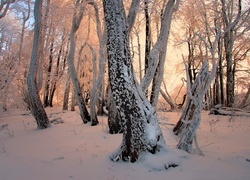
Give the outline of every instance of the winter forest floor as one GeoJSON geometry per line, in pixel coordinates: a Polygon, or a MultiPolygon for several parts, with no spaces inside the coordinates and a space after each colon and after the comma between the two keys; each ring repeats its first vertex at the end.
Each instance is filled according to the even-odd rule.
{"type": "Polygon", "coordinates": [[[122,134],[112,135],[108,133],[107,121],[107,117],[99,117],[100,125],[92,127],[88,124],[82,124],[78,112],[65,111],[61,111],[61,107],[46,108],[50,121],[56,118],[60,118],[65,122],[57,124],[52,124],[52,127],[44,130],[37,130],[35,121],[29,112],[17,110],[13,110],[0,114],[0,180],[64,180],[71,179],[78,180],[82,179],[91,180],[150,180],[162,180],[166,179],[171,180],[200,180],[250,180],[250,117],[236,117],[208,115],[205,111],[202,114],[202,121],[197,133],[197,137],[199,145],[205,156],[200,156],[196,152],[191,155],[176,149],[178,140],[172,133],[173,124],[177,122],[181,112],[158,112],[158,118],[167,143],[169,148],[169,152],[162,154],[148,155],[143,162],[133,163],[113,162],[109,160],[109,156],[120,145],[122,134]],[[179,166],[174,168],[165,169],[163,164],[179,164],[179,166]]]}

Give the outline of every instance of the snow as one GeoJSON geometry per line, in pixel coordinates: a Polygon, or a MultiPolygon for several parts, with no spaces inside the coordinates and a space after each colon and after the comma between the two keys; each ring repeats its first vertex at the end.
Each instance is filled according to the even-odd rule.
{"type": "Polygon", "coordinates": [[[173,135],[172,130],[173,126],[178,120],[181,114],[180,112],[158,112],[157,115],[168,146],[167,152],[161,152],[155,155],[147,154],[142,162],[135,163],[113,162],[109,160],[109,155],[115,151],[121,142],[122,136],[121,134],[112,135],[108,133],[107,121],[107,117],[99,117],[99,126],[90,126],[82,123],[79,112],[61,111],[61,107],[46,108],[46,111],[49,116],[50,120],[61,118],[64,123],[54,124],[50,128],[43,130],[37,130],[35,121],[29,112],[14,110],[0,114],[0,180],[45,180],[84,179],[93,180],[97,179],[114,180],[155,179],[160,180],[167,179],[190,180],[188,179],[218,180],[222,179],[233,180],[237,179],[242,180],[250,180],[250,117],[236,117],[208,115],[208,112],[202,112],[202,119],[200,127],[197,131],[197,137],[199,145],[205,156],[199,156],[194,149],[194,155],[175,149],[179,139],[173,135]],[[170,167],[175,164],[179,167],[170,167]]]}

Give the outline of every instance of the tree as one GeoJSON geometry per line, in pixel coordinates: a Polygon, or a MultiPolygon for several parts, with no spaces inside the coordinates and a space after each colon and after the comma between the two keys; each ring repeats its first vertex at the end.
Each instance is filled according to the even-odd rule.
{"type": "Polygon", "coordinates": [[[42,0],[37,0],[35,1],[34,12],[35,24],[34,31],[34,35],[32,53],[30,63],[30,65],[27,77],[28,92],[30,100],[31,110],[32,114],[36,120],[38,129],[44,129],[49,127],[50,123],[46,113],[44,109],[39,96],[36,82],[36,78],[38,62],[37,61],[38,57],[39,45],[41,40],[40,37],[41,18],[42,6],[42,0]]]}
{"type": "MultiPolygon", "coordinates": [[[[49,105],[49,91],[51,83],[52,75],[52,68],[54,56],[53,55],[54,51],[53,53],[54,47],[54,36],[53,34],[55,33],[52,33],[52,39],[50,44],[50,48],[49,50],[50,52],[49,57],[49,61],[46,73],[45,85],[44,90],[44,96],[43,101],[44,107],[50,106],[49,105]]],[[[55,30],[56,29],[52,30],[55,31],[55,30]]]]}
{"type": "Polygon", "coordinates": [[[138,160],[143,152],[155,153],[160,150],[166,148],[165,142],[162,133],[158,124],[154,109],[147,100],[144,94],[135,79],[134,75],[131,55],[129,49],[129,40],[128,25],[122,0],[104,0],[103,3],[107,33],[107,46],[108,58],[109,80],[113,97],[117,108],[120,114],[123,128],[123,136],[122,143],[119,149],[115,152],[111,158],[114,161],[122,160],[127,161],[134,162],[138,160]]]}
{"type": "MultiPolygon", "coordinates": [[[[104,79],[106,64],[106,55],[105,51],[106,37],[106,30],[104,25],[103,29],[103,33],[102,30],[100,18],[98,4],[94,0],[88,1],[88,4],[91,5],[94,9],[96,24],[96,31],[99,42],[99,74],[97,78],[98,79],[94,78],[93,79],[93,85],[90,99],[90,103],[91,119],[95,119],[96,118],[96,114],[101,115],[103,115],[104,97],[104,79]],[[95,107],[95,106],[97,102],[98,106],[97,113],[95,107]]],[[[95,77],[95,71],[93,71],[94,75],[93,76],[95,77]]],[[[95,64],[95,62],[93,62],[93,67],[95,64]]],[[[93,47],[91,51],[93,52],[93,47]]],[[[95,68],[92,69],[95,70],[95,68]]]]}
{"type": "Polygon", "coordinates": [[[160,92],[162,96],[170,106],[171,107],[170,111],[174,111],[176,109],[176,105],[173,101],[167,90],[165,82],[163,80],[163,84],[164,86],[165,92],[161,89],[160,88],[160,92]]]}
{"type": "Polygon", "coordinates": [[[175,12],[178,8],[179,4],[179,0],[177,1],[173,0],[169,0],[165,7],[166,8],[162,10],[161,25],[160,32],[157,38],[157,40],[152,49],[149,53],[147,59],[148,65],[146,73],[144,76],[140,85],[141,85],[143,92],[147,93],[146,92],[152,80],[153,80],[152,90],[150,99],[151,103],[154,107],[156,107],[160,90],[161,82],[162,84],[164,66],[166,57],[167,45],[169,34],[172,16],[173,12],[175,12]]]}
{"type": "MultiPolygon", "coordinates": [[[[187,72],[188,87],[188,101],[181,117],[174,129],[174,131],[176,134],[181,136],[178,146],[179,149],[182,149],[190,153],[192,152],[192,142],[195,137],[196,131],[199,126],[201,119],[200,114],[202,109],[203,101],[204,96],[216,75],[217,68],[219,63],[216,56],[215,56],[217,48],[219,42],[221,37],[225,37],[225,35],[232,30],[239,19],[236,21],[223,31],[221,32],[220,26],[221,22],[217,20],[219,16],[217,11],[213,13],[214,17],[210,18],[215,22],[213,28],[211,25],[207,15],[207,4],[205,4],[205,1],[202,1],[202,6],[203,10],[202,13],[204,21],[204,32],[195,33],[200,39],[203,43],[206,51],[206,59],[212,59],[212,68],[210,73],[208,70],[208,65],[206,61],[204,61],[200,72],[194,82],[192,87],[187,72]]],[[[185,70],[187,71],[187,66],[185,70]]]]}
{"type": "Polygon", "coordinates": [[[229,107],[233,107],[234,105],[234,88],[235,84],[234,79],[233,54],[232,56],[233,51],[234,41],[234,33],[235,27],[239,21],[240,16],[241,18],[242,8],[242,1],[238,0],[238,4],[237,6],[238,10],[237,14],[234,19],[234,9],[235,3],[233,0],[229,0],[228,4],[227,5],[225,0],[221,0],[222,8],[222,12],[224,25],[224,29],[226,29],[230,28],[230,30],[225,33],[224,38],[224,47],[227,65],[226,64],[227,70],[226,90],[227,106],[229,107]],[[228,6],[228,8],[225,7],[228,6]]]}
{"type": "MultiPolygon", "coordinates": [[[[52,26],[52,23],[51,23],[48,34],[47,39],[46,36],[48,20],[50,5],[50,0],[46,0],[45,13],[44,12],[43,22],[43,26],[41,28],[41,43],[40,47],[41,47],[39,55],[39,64],[38,69],[37,82],[38,90],[40,91],[42,89],[43,77],[43,71],[44,57],[46,57],[47,48],[49,44],[50,41],[49,40],[50,30],[52,26]]],[[[45,87],[47,82],[47,80],[45,83],[45,87]]],[[[47,94],[45,93],[43,94],[45,94],[44,96],[47,94]]],[[[43,100],[46,101],[46,99],[43,100]]]]}
{"type": "MultiPolygon", "coordinates": [[[[80,112],[80,116],[81,116],[83,122],[86,123],[89,121],[90,121],[90,116],[87,110],[82,94],[79,81],[77,75],[74,65],[75,44],[75,34],[77,31],[80,25],[83,16],[84,8],[85,10],[83,3],[79,1],[81,0],[76,0],[75,6],[75,10],[73,16],[72,25],[70,35],[70,48],[68,56],[68,63],[69,71],[74,88],[75,95],[77,100],[80,112]]],[[[91,125],[97,125],[98,123],[97,117],[91,121],[91,125]]]]}
{"type": "MultiPolygon", "coordinates": [[[[123,129],[120,114],[117,108],[116,107],[115,101],[111,92],[111,89],[109,84],[107,88],[108,90],[108,99],[109,99],[107,103],[108,109],[108,121],[109,131],[111,134],[122,133],[123,131],[123,129]]],[[[133,0],[131,3],[129,8],[127,17],[128,21],[128,34],[131,34],[132,28],[134,24],[136,16],[140,1],[138,0],[133,0]]],[[[106,28],[104,32],[107,33],[106,32],[106,28]]],[[[105,43],[106,43],[106,39],[105,38],[105,43]]],[[[105,37],[106,37],[106,35],[105,33],[105,37]]]]}
{"type": "Polygon", "coordinates": [[[155,107],[157,106],[158,99],[163,78],[164,68],[166,58],[167,48],[168,41],[171,24],[172,16],[173,13],[178,10],[179,2],[180,1],[173,1],[169,0],[165,8],[165,10],[162,16],[161,21],[161,29],[160,33],[159,38],[162,39],[161,49],[159,53],[159,61],[155,71],[154,76],[152,83],[152,90],[151,94],[150,99],[151,104],[155,107]]]}

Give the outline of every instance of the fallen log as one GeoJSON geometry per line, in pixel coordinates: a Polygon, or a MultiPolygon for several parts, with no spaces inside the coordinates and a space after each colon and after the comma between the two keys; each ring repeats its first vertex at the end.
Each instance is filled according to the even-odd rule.
{"type": "Polygon", "coordinates": [[[216,105],[215,107],[211,108],[209,115],[210,114],[216,115],[231,116],[243,116],[250,117],[250,113],[249,111],[245,111],[241,109],[228,107],[223,107],[220,105],[216,105]]]}

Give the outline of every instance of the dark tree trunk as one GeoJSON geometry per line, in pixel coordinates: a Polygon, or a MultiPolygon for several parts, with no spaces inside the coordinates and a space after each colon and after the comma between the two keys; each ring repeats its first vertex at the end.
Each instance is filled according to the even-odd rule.
{"type": "Polygon", "coordinates": [[[146,34],[145,49],[145,73],[146,73],[149,66],[149,55],[151,48],[151,27],[150,18],[148,10],[149,6],[148,8],[148,1],[146,0],[144,0],[144,9],[146,24],[146,34]]]}
{"type": "Polygon", "coordinates": [[[114,99],[112,95],[110,86],[109,84],[106,90],[107,102],[108,118],[109,133],[112,134],[122,133],[122,123],[120,115],[116,107],[116,104],[114,99]]]}
{"type": "Polygon", "coordinates": [[[155,153],[162,148],[166,148],[162,133],[157,122],[154,108],[150,104],[135,80],[129,47],[128,28],[122,0],[103,0],[103,4],[106,24],[107,28],[107,46],[108,58],[109,80],[113,97],[117,108],[120,114],[123,128],[123,138],[121,146],[111,158],[114,161],[123,160],[133,162],[137,161],[143,152],[148,152],[155,153]]]}
{"type": "Polygon", "coordinates": [[[115,101],[114,98],[113,99],[111,92],[110,95],[110,99],[108,118],[109,133],[112,134],[122,133],[123,132],[122,129],[122,123],[120,115],[116,107],[115,101]]]}
{"type": "Polygon", "coordinates": [[[44,107],[50,106],[49,105],[49,92],[51,84],[51,75],[52,71],[53,55],[53,45],[54,43],[52,38],[51,47],[50,45],[50,50],[49,61],[47,70],[46,75],[47,76],[45,81],[44,96],[44,100],[43,98],[44,103],[44,107]]]}
{"type": "MultiPolygon", "coordinates": [[[[194,63],[193,59],[194,57],[194,52],[193,54],[194,49],[193,51],[193,46],[191,41],[188,41],[188,52],[189,50],[188,59],[188,72],[190,80],[191,85],[192,85],[194,80],[192,72],[192,63],[194,63]]],[[[190,38],[192,38],[191,35],[192,37],[191,33],[190,36],[189,34],[190,38]]]]}
{"type": "Polygon", "coordinates": [[[70,77],[68,77],[66,82],[64,94],[63,106],[63,110],[68,110],[69,97],[70,87],[70,77]]]}
{"type": "Polygon", "coordinates": [[[53,78],[51,84],[49,96],[49,106],[52,107],[53,107],[53,99],[56,88],[57,82],[60,78],[61,75],[59,75],[59,68],[61,56],[62,50],[62,46],[61,44],[60,51],[59,49],[57,60],[55,69],[53,78]]]}
{"type": "Polygon", "coordinates": [[[74,88],[72,85],[71,96],[71,105],[70,109],[71,111],[75,111],[76,100],[75,95],[74,88]]]}
{"type": "Polygon", "coordinates": [[[42,0],[36,0],[35,2],[34,11],[35,23],[34,32],[34,36],[32,52],[29,70],[28,72],[27,79],[28,90],[32,114],[36,120],[37,125],[38,129],[44,129],[49,127],[50,123],[46,113],[41,102],[38,92],[36,81],[37,66],[38,62],[37,63],[38,57],[38,53],[40,41],[40,34],[41,20],[42,4],[42,0]]]}
{"type": "Polygon", "coordinates": [[[230,30],[225,34],[224,39],[224,44],[226,53],[227,71],[226,87],[227,99],[227,106],[229,107],[233,107],[234,103],[234,84],[233,67],[232,55],[233,41],[232,37],[233,31],[234,30],[230,30]]]}
{"type": "Polygon", "coordinates": [[[224,24],[224,29],[226,29],[230,28],[224,35],[224,46],[226,62],[226,71],[227,73],[226,78],[227,76],[226,83],[226,96],[227,100],[226,103],[228,107],[233,107],[234,105],[234,87],[235,89],[234,74],[235,70],[234,69],[233,54],[234,40],[236,36],[234,35],[235,33],[235,27],[239,22],[240,17],[241,19],[242,5],[242,0],[238,0],[238,3],[235,3],[233,0],[229,1],[221,0],[222,8],[222,17],[224,24]],[[235,5],[237,6],[238,10],[237,15],[235,12],[235,5]],[[236,17],[234,20],[234,16],[236,17]]]}
{"type": "Polygon", "coordinates": [[[222,57],[222,43],[221,38],[218,42],[218,49],[219,65],[218,69],[220,84],[220,101],[222,105],[225,105],[225,101],[224,88],[223,70],[222,57]]]}

